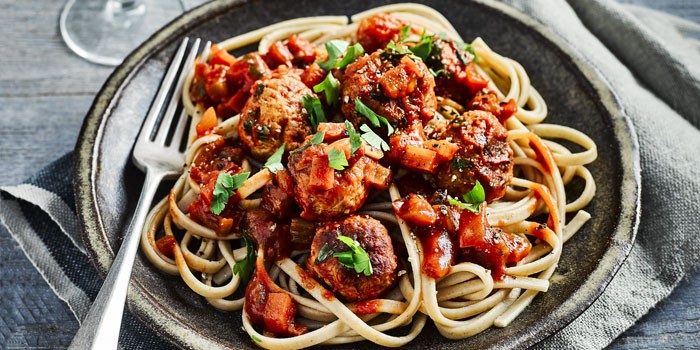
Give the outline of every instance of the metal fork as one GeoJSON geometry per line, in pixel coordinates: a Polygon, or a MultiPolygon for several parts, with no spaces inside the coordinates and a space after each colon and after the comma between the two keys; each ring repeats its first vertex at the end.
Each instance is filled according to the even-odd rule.
{"type": "Polygon", "coordinates": [[[180,175],[183,170],[183,152],[179,149],[185,133],[188,116],[182,111],[169,139],[168,135],[176,115],[183,82],[197,54],[200,40],[196,38],[184,60],[189,38],[185,38],[180,45],[169,67],[137,138],[133,152],[133,163],[146,174],[145,182],[134,215],[118,252],[103,285],[81,327],[70,345],[71,349],[117,349],[122,316],[132,269],[143,225],[157,188],[163,179],[180,175]],[[158,121],[164,107],[166,108],[159,124],[158,121]]]}

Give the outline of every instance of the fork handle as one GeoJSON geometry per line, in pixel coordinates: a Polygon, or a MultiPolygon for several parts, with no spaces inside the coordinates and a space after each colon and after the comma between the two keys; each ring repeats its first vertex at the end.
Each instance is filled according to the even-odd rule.
{"type": "Polygon", "coordinates": [[[135,212],[124,239],[106,278],[96,298],[76,335],[68,349],[117,349],[121,323],[128,287],[142,228],[156,191],[165,173],[154,171],[147,171],[145,181],[135,212]]]}

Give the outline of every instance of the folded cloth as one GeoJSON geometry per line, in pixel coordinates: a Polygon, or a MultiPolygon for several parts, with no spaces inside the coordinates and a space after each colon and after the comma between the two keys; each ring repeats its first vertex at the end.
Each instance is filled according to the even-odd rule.
{"type": "MultiPolygon", "coordinates": [[[[86,315],[103,282],[97,271],[88,260],[84,247],[79,237],[79,226],[75,211],[74,199],[71,182],[72,160],[71,154],[67,154],[40,171],[21,185],[0,187],[0,220],[19,244],[21,248],[59,298],[65,301],[77,319],[82,320],[86,315]]],[[[172,347],[136,320],[129,312],[125,311],[120,337],[120,346],[126,349],[166,349],[172,347]]],[[[34,344],[16,344],[18,348],[34,344]]],[[[8,349],[14,346],[10,343],[5,345],[8,349]]],[[[52,347],[57,344],[43,344],[52,347]]]]}
{"type": "MultiPolygon", "coordinates": [[[[641,222],[635,245],[628,259],[600,298],[570,325],[537,346],[544,348],[598,348],[606,346],[672,290],[684,275],[700,261],[700,243],[695,236],[700,229],[700,176],[695,151],[700,148],[700,111],[698,107],[700,92],[699,56],[697,42],[688,41],[682,32],[693,30],[693,25],[648,11],[628,10],[619,4],[596,0],[535,0],[507,0],[508,7],[498,3],[493,5],[509,11],[519,10],[547,27],[569,45],[607,81],[617,96],[626,114],[631,118],[639,137],[643,181],[641,222]]],[[[57,295],[66,302],[79,320],[83,318],[102,281],[89,263],[78,237],[78,224],[74,212],[70,176],[54,176],[71,172],[71,157],[66,155],[21,185],[1,188],[0,219],[57,295]]],[[[123,347],[156,349],[168,346],[126,312],[120,340],[123,347]]]]}

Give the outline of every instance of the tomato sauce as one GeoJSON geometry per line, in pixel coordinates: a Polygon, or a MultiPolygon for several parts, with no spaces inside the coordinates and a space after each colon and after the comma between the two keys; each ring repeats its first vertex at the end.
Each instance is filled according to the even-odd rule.
{"type": "Polygon", "coordinates": [[[288,293],[274,283],[266,271],[262,257],[258,257],[256,261],[256,266],[252,281],[248,283],[245,294],[245,310],[252,324],[263,329],[265,331],[280,337],[291,337],[300,335],[308,332],[308,327],[302,324],[298,324],[295,319],[297,312],[297,308],[296,303],[288,293]]]}
{"type": "Polygon", "coordinates": [[[166,235],[155,241],[157,250],[164,254],[166,256],[172,259],[174,258],[174,247],[178,244],[176,239],[172,236],[166,235]]]}
{"type": "Polygon", "coordinates": [[[378,309],[381,304],[381,300],[370,300],[368,301],[357,302],[352,310],[356,315],[368,315],[376,313],[378,309]]]}
{"type": "Polygon", "coordinates": [[[481,204],[480,213],[473,213],[467,210],[463,211],[460,220],[459,245],[459,254],[462,261],[474,262],[490,269],[495,280],[502,280],[505,275],[506,266],[516,263],[529,254],[532,245],[526,238],[506,232],[499,228],[488,225],[485,215],[486,204],[481,204]]]}

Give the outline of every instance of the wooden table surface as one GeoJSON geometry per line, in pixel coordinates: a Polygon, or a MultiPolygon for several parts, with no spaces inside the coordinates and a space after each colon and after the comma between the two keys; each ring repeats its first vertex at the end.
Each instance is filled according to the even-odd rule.
{"type": "MultiPolygon", "coordinates": [[[[74,55],[64,44],[58,31],[58,15],[65,0],[20,1],[0,0],[0,128],[0,185],[17,184],[73,148],[84,116],[97,92],[113,68],[90,64],[74,55]]],[[[3,226],[0,226],[0,348],[12,347],[25,348],[63,348],[69,344],[78,325],[68,307],[57,298],[3,226]]],[[[612,349],[663,348],[700,348],[700,271],[686,277],[670,296],[639,321],[612,344],[612,349]]],[[[649,6],[700,23],[700,0],[622,0],[649,6]]]]}

